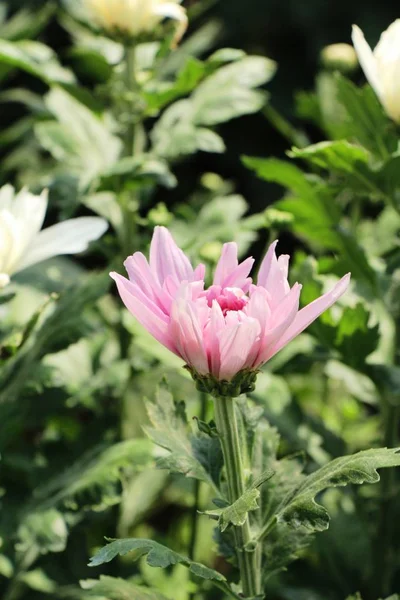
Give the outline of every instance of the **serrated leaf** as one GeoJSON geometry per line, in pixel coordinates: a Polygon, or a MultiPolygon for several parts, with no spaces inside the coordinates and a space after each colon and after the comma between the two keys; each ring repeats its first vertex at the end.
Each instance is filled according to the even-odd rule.
{"type": "Polygon", "coordinates": [[[382,448],[363,451],[353,455],[337,458],[303,479],[302,483],[290,492],[276,514],[277,521],[295,528],[304,527],[314,531],[323,531],[329,527],[329,515],[326,509],[315,501],[315,496],[329,487],[345,486],[350,484],[377,483],[380,479],[377,469],[400,466],[400,448],[390,449],[382,448]]]}
{"type": "Polygon", "coordinates": [[[149,441],[142,438],[120,442],[108,448],[98,447],[89,451],[79,460],[59,475],[34,490],[32,505],[44,508],[52,506],[66,506],[72,509],[83,508],[101,511],[119,502],[121,494],[120,483],[123,470],[134,467],[137,471],[150,463],[152,459],[152,449],[149,441]]]}
{"type": "Polygon", "coordinates": [[[260,497],[260,491],[254,487],[244,492],[242,496],[231,505],[225,508],[215,510],[205,511],[205,514],[212,518],[218,519],[218,525],[222,532],[226,530],[229,525],[242,526],[246,521],[248,513],[259,508],[258,500],[260,497]]]}
{"type": "Polygon", "coordinates": [[[167,600],[160,592],[149,589],[119,578],[101,575],[99,580],[89,580],[81,581],[81,587],[86,590],[89,596],[104,596],[109,600],[167,600]]]}
{"type": "Polygon", "coordinates": [[[225,583],[226,579],[222,574],[199,563],[194,562],[172,550],[152,540],[132,538],[113,540],[100,550],[90,561],[89,566],[96,567],[109,562],[119,555],[123,556],[131,552],[135,552],[134,560],[144,555],[147,555],[147,562],[150,566],[155,567],[166,568],[177,564],[181,564],[189,568],[192,573],[201,578],[208,580],[213,580],[221,583],[225,583]]]}
{"type": "Polygon", "coordinates": [[[152,426],[145,429],[150,438],[158,445],[168,450],[171,454],[161,457],[157,462],[159,467],[207,482],[213,487],[214,491],[218,492],[217,484],[222,466],[222,454],[218,438],[211,438],[205,434],[200,433],[194,434],[188,424],[183,403],[174,403],[173,397],[164,384],[159,388],[154,402],[147,402],[147,410],[152,426]]]}

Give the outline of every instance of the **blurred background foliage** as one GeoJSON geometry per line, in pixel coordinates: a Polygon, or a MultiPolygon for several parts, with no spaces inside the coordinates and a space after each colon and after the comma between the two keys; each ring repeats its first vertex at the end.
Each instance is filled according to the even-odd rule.
{"type": "MultiPolygon", "coordinates": [[[[390,356],[393,324],[377,307],[375,296],[384,258],[389,266],[382,278],[385,284],[399,264],[398,239],[399,217],[380,197],[381,189],[357,191],[364,201],[353,216],[350,205],[356,186],[351,174],[332,171],[330,163],[316,175],[312,157],[298,153],[287,169],[278,163],[267,165],[242,156],[283,158],[292,144],[273,128],[263,110],[234,119],[221,118],[185,153],[175,157],[167,123],[151,137],[160,154],[157,161],[123,165],[118,141],[93,113],[100,114],[109,99],[102,85],[110,78],[111,66],[84,46],[82,31],[56,2],[1,2],[0,19],[0,183],[31,184],[35,192],[48,183],[52,191],[48,223],[93,210],[106,215],[118,235],[109,234],[81,260],[57,259],[17,276],[19,295],[10,302],[11,315],[1,333],[1,412],[0,448],[3,452],[1,489],[0,552],[1,590],[4,600],[54,598],[154,599],[221,598],[207,583],[199,589],[182,565],[165,571],[151,568],[142,560],[136,569],[128,557],[96,572],[86,567],[89,555],[102,544],[104,535],[152,538],[185,553],[190,546],[195,493],[200,494],[200,507],[209,507],[211,494],[191,480],[154,470],[155,460],[166,456],[143,437],[142,426],[146,419],[143,396],[154,397],[156,386],[165,374],[175,399],[188,401],[188,416],[211,417],[211,408],[193,389],[193,384],[174,357],[162,349],[121,308],[106,274],[88,275],[87,271],[121,267],[122,258],[136,249],[146,251],[153,225],[165,223],[191,256],[213,266],[223,241],[236,239],[242,252],[250,251],[259,259],[270,236],[280,234],[280,253],[296,251],[293,275],[305,284],[303,302],[314,299],[332,279],[352,268],[356,285],[340,304],[272,360],[260,379],[252,399],[282,436],[278,456],[299,456],[307,473],[340,455],[383,444],[379,383],[383,376],[390,390],[399,390],[398,373],[375,372],[365,360],[373,353],[390,356]],[[55,51],[41,62],[19,64],[3,41],[39,40],[55,51]],[[126,229],[110,190],[121,189],[120,204],[134,215],[133,229],[126,229]],[[78,158],[64,142],[70,132],[80,139],[78,158]],[[263,211],[283,196],[283,186],[291,189],[274,214],[263,211]],[[85,104],[84,108],[57,86],[48,93],[55,80],[85,104]],[[306,189],[298,212],[290,200],[306,189]],[[317,228],[307,212],[308,200],[317,219],[317,228]],[[332,214],[324,212],[324,200],[336,207],[332,214]],[[347,238],[339,224],[352,230],[347,238]],[[139,190],[139,198],[123,203],[139,190]],[[196,152],[206,146],[215,152],[196,152]],[[319,261],[306,257],[314,251],[319,261]],[[91,194],[92,174],[97,181],[91,194]],[[127,584],[116,577],[130,577],[127,584]]],[[[272,64],[252,88],[269,81],[266,90],[273,106],[307,134],[311,144],[326,139],[328,133],[309,116],[303,121],[310,96],[295,97],[300,90],[314,90],[320,52],[327,43],[349,42],[352,22],[361,26],[372,43],[398,14],[393,2],[352,2],[236,0],[202,1],[187,1],[190,11],[189,48],[177,50],[167,65],[173,78],[182,66],[187,50],[206,60],[202,66],[191,64],[188,80],[171,93],[186,95],[196,88],[194,72],[210,73],[226,60],[205,58],[224,46],[271,58],[279,66],[274,79],[272,64]]],[[[333,517],[329,531],[301,543],[295,534],[285,539],[285,547],[271,547],[271,570],[268,588],[271,600],[342,600],[360,590],[363,600],[376,600],[386,593],[376,556],[388,558],[393,576],[388,594],[400,588],[399,513],[395,513],[383,549],[376,546],[375,527],[380,518],[379,487],[327,491],[323,501],[333,517]],[[301,557],[286,574],[281,568],[293,558],[294,549],[301,557]]],[[[228,575],[231,565],[210,551],[213,522],[201,517],[194,553],[197,559],[228,575]]],[[[365,97],[391,145],[395,138],[373,94],[365,97]]],[[[356,171],[358,163],[352,148],[338,147],[356,171]]],[[[365,82],[360,70],[351,77],[356,83],[365,82]]],[[[149,93],[150,102],[163,102],[163,96],[149,93]]],[[[156,124],[152,114],[146,123],[148,131],[156,124]]],[[[104,51],[111,54],[119,50],[109,45],[104,51]]]]}
{"type": "MultiPolygon", "coordinates": [[[[372,45],[378,41],[380,33],[398,16],[397,6],[390,0],[366,4],[360,0],[329,2],[321,0],[308,0],[304,2],[272,0],[187,0],[184,5],[192,8],[197,17],[191,20],[189,32],[201,31],[201,41],[197,44],[208,52],[221,47],[241,48],[249,54],[261,54],[275,60],[279,67],[275,76],[267,88],[274,105],[294,123],[299,122],[295,115],[295,94],[300,90],[308,90],[314,87],[316,73],[320,66],[320,52],[326,45],[339,42],[350,43],[351,25],[355,22],[362,28],[372,45]]],[[[189,157],[176,171],[181,183],[179,190],[170,191],[160,190],[158,199],[168,204],[185,199],[192,191],[200,175],[208,171],[216,172],[226,179],[235,181],[236,190],[246,198],[251,212],[260,212],[282,194],[278,187],[255,178],[243,166],[240,159],[241,154],[283,156],[289,145],[260,113],[222,124],[221,133],[226,142],[227,150],[223,155],[209,155],[202,153],[189,157]]],[[[60,24],[55,13],[39,36],[57,52],[63,65],[75,66],[69,51],[70,41],[67,31],[60,24]]],[[[3,3],[11,13],[24,8],[34,11],[56,5],[46,0],[10,0],[3,3]]],[[[20,116],[22,108],[15,105],[3,104],[0,120],[2,128],[20,116]]],[[[38,91],[43,89],[39,82],[20,72],[16,77],[15,83],[38,91]]],[[[308,124],[312,141],[316,142],[323,139],[320,132],[308,124]]],[[[284,240],[282,251],[289,251],[292,245],[290,240],[284,240]]],[[[90,83],[85,73],[80,73],[83,83],[90,83]]],[[[356,80],[363,81],[363,76],[360,71],[355,75],[356,80]]]]}

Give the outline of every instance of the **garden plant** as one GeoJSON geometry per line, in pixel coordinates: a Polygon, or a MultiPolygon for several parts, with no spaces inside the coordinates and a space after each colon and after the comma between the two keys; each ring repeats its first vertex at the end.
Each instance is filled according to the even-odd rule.
{"type": "Polygon", "coordinates": [[[0,132],[0,597],[4,600],[70,599],[75,600],[400,600],[400,217],[400,19],[390,23],[373,50],[359,25],[348,26],[348,42],[325,46],[312,91],[299,91],[294,99],[296,116],[288,120],[270,89],[280,65],[265,56],[219,45],[218,29],[209,15],[213,2],[168,0],[65,0],[61,5],[44,2],[17,10],[0,2],[0,103],[12,115],[0,132]],[[255,211],[238,191],[235,177],[224,177],[220,160],[230,152],[227,124],[259,116],[287,147],[274,155],[240,135],[240,168],[257,187],[274,191],[255,211]],[[62,50],[50,39],[49,30],[64,36],[62,50]]]}

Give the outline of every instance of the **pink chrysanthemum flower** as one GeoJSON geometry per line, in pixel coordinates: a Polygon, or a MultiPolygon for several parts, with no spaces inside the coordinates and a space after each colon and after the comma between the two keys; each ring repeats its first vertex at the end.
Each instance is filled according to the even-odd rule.
{"type": "Polygon", "coordinates": [[[205,289],[205,267],[201,264],[194,269],[185,253],[177,246],[168,230],[163,227],[156,227],[151,244],[149,262],[139,251],[124,262],[130,280],[116,273],[111,273],[126,307],[156,340],[183,359],[194,378],[203,389],[215,394],[236,395],[253,388],[257,370],[333,304],[347,290],[350,274],[345,275],[333,289],[299,311],[300,284],[296,283],[291,288],[288,282],[289,255],[277,257],[275,251],[277,242],[272,243],[260,267],[256,286],[249,275],[254,263],[254,258],[248,258],[239,264],[237,244],[233,242],[225,244],[215,272],[213,284],[205,289]]]}

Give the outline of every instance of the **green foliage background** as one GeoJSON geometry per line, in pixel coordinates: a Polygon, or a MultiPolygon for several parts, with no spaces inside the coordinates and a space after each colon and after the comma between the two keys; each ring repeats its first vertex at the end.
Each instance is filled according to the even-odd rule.
{"type": "MultiPolygon", "coordinates": [[[[320,70],[317,54],[327,42],[349,41],[351,22],[358,22],[372,41],[396,16],[392,3],[298,2],[221,2],[190,2],[189,48],[171,55],[143,92],[144,104],[135,105],[118,87],[107,88],[113,70],[104,55],[113,48],[88,47],[81,30],[59,6],[41,2],[3,3],[4,19],[0,28],[1,183],[28,184],[35,191],[50,187],[50,209],[46,223],[94,212],[108,219],[111,231],[82,257],[55,259],[18,275],[12,288],[1,295],[0,356],[0,540],[0,591],[4,600],[51,598],[211,600],[238,593],[227,581],[238,581],[232,551],[232,527],[250,515],[265,541],[265,586],[270,600],[375,600],[389,596],[395,600],[400,587],[398,476],[387,468],[380,484],[377,469],[399,464],[396,452],[366,449],[398,444],[398,431],[388,428],[400,398],[397,330],[399,326],[399,218],[398,129],[388,120],[370,88],[355,87],[364,79],[359,71],[349,79],[320,70]],[[122,260],[136,249],[147,252],[153,226],[164,223],[191,257],[214,267],[222,242],[236,239],[242,254],[251,251],[258,260],[267,243],[279,235],[281,252],[294,252],[292,278],[304,282],[303,303],[313,300],[335,279],[351,269],[355,283],[345,299],[272,360],[260,375],[250,406],[241,401],[239,412],[247,464],[255,479],[237,506],[225,506],[221,451],[212,425],[212,402],[198,393],[178,360],[156,344],[121,307],[107,274],[110,267],[122,272],[122,260]],[[130,142],[131,115],[144,111],[148,147],[133,158],[122,149],[130,142]],[[294,124],[293,134],[309,144],[294,144],[275,130],[265,115],[266,98],[294,124]],[[38,39],[54,50],[39,60],[25,39],[38,39]],[[10,28],[8,19],[19,7],[26,11],[10,28]],[[104,113],[112,106],[117,128],[113,129],[104,113]],[[124,539],[104,547],[104,537],[124,539]]],[[[152,71],[154,54],[142,52],[138,67],[152,71]]]]}

